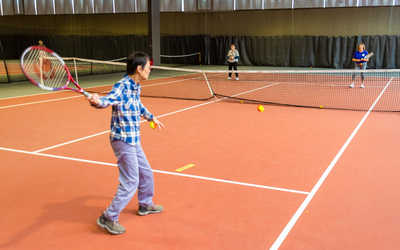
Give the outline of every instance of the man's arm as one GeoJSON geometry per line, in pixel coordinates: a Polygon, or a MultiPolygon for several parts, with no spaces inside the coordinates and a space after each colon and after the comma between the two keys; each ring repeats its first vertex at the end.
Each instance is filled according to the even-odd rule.
{"type": "Polygon", "coordinates": [[[118,83],[113,86],[113,87],[111,91],[107,96],[103,97],[101,97],[97,94],[92,95],[92,98],[87,98],[92,106],[96,107],[97,108],[105,108],[111,105],[111,106],[119,104],[122,101],[123,85],[124,84],[118,83]]]}
{"type": "Polygon", "coordinates": [[[141,114],[146,120],[151,121],[157,124],[157,125],[160,131],[164,127],[164,125],[154,117],[154,115],[149,112],[140,101],[140,110],[141,114]]]}

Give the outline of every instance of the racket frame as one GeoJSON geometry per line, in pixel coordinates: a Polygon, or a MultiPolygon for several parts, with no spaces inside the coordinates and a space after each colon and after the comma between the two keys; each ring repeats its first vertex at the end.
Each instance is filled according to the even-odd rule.
{"type": "Polygon", "coordinates": [[[374,55],[373,52],[371,52],[362,59],[368,59],[372,57],[374,55]]]}
{"type": "Polygon", "coordinates": [[[79,85],[73,78],[69,71],[67,66],[62,58],[55,52],[47,48],[40,46],[32,46],[30,47],[29,47],[22,53],[21,58],[20,65],[23,72],[26,77],[34,84],[40,88],[46,90],[51,91],[66,90],[70,90],[81,93],[87,97],[91,98],[92,96],[91,94],[81,88],[79,85]],[[41,50],[46,52],[50,54],[56,58],[61,63],[65,70],[67,74],[67,81],[64,86],[56,88],[49,87],[42,84],[36,81],[32,78],[29,75],[26,71],[24,65],[24,57],[30,50],[41,50]],[[68,86],[71,81],[77,87],[75,88],[68,87],[68,86]]]}

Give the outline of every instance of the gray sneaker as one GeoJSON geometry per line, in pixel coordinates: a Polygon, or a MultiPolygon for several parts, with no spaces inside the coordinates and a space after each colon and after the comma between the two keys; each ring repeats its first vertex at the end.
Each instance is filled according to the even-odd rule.
{"type": "Polygon", "coordinates": [[[164,208],[162,205],[154,205],[154,204],[148,207],[147,208],[140,205],[139,206],[138,214],[142,216],[144,215],[158,213],[162,212],[164,208]]]}
{"type": "Polygon", "coordinates": [[[117,235],[122,234],[126,231],[124,227],[121,225],[120,225],[118,221],[114,221],[110,220],[102,213],[102,214],[97,221],[97,224],[103,228],[104,228],[110,232],[112,234],[117,235]]]}

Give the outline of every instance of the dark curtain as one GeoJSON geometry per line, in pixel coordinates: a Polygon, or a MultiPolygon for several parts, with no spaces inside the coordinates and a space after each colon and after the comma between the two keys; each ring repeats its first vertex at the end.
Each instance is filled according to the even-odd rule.
{"type": "MultiPolygon", "coordinates": [[[[196,36],[161,36],[161,55],[183,55],[201,52],[201,64],[208,64],[227,65],[226,57],[232,43],[234,43],[240,54],[239,65],[295,67],[344,68],[353,68],[354,64],[351,59],[359,43],[365,43],[367,51],[375,53],[368,63],[368,68],[375,69],[383,69],[400,68],[400,36],[356,36],[348,37],[304,36],[243,37],[219,36],[212,38],[206,34],[196,36]]],[[[17,59],[27,47],[38,44],[41,39],[47,47],[55,51],[62,57],[76,57],[103,60],[110,60],[128,56],[131,52],[138,51],[149,52],[147,36],[126,35],[120,36],[36,36],[14,35],[0,35],[5,59],[17,59]]],[[[199,64],[198,56],[172,58],[162,57],[162,63],[199,64]]]]}
{"type": "Polygon", "coordinates": [[[211,45],[211,50],[216,54],[215,59],[211,57],[216,64],[223,65],[227,65],[227,61],[226,57],[232,43],[235,45],[240,54],[239,65],[270,66],[293,67],[345,68],[353,68],[354,64],[351,59],[359,43],[364,43],[368,52],[373,52],[374,56],[370,60],[368,64],[368,68],[375,69],[386,69],[399,68],[400,64],[400,36],[359,36],[347,37],[307,36],[285,36],[263,37],[246,37],[216,36],[211,45]]]}
{"type": "Polygon", "coordinates": [[[173,56],[194,54],[195,53],[200,52],[201,58],[201,63],[199,59],[199,55],[188,56],[182,57],[162,57],[161,60],[162,63],[192,64],[200,64],[198,63],[206,64],[210,64],[210,54],[209,50],[210,46],[210,36],[199,35],[197,36],[165,36],[161,37],[161,44],[160,42],[161,50],[161,55],[173,56]]]}

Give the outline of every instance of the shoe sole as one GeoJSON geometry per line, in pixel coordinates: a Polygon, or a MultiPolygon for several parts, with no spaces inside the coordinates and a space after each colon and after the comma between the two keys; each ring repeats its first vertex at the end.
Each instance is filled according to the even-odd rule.
{"type": "Polygon", "coordinates": [[[97,221],[97,223],[98,225],[103,228],[110,232],[111,234],[116,235],[122,234],[126,231],[122,232],[121,232],[113,230],[106,225],[101,223],[99,218],[97,221]]]}
{"type": "Polygon", "coordinates": [[[164,210],[160,210],[158,211],[148,211],[144,212],[138,211],[138,213],[141,217],[142,216],[150,214],[154,214],[162,212],[164,210]]]}

